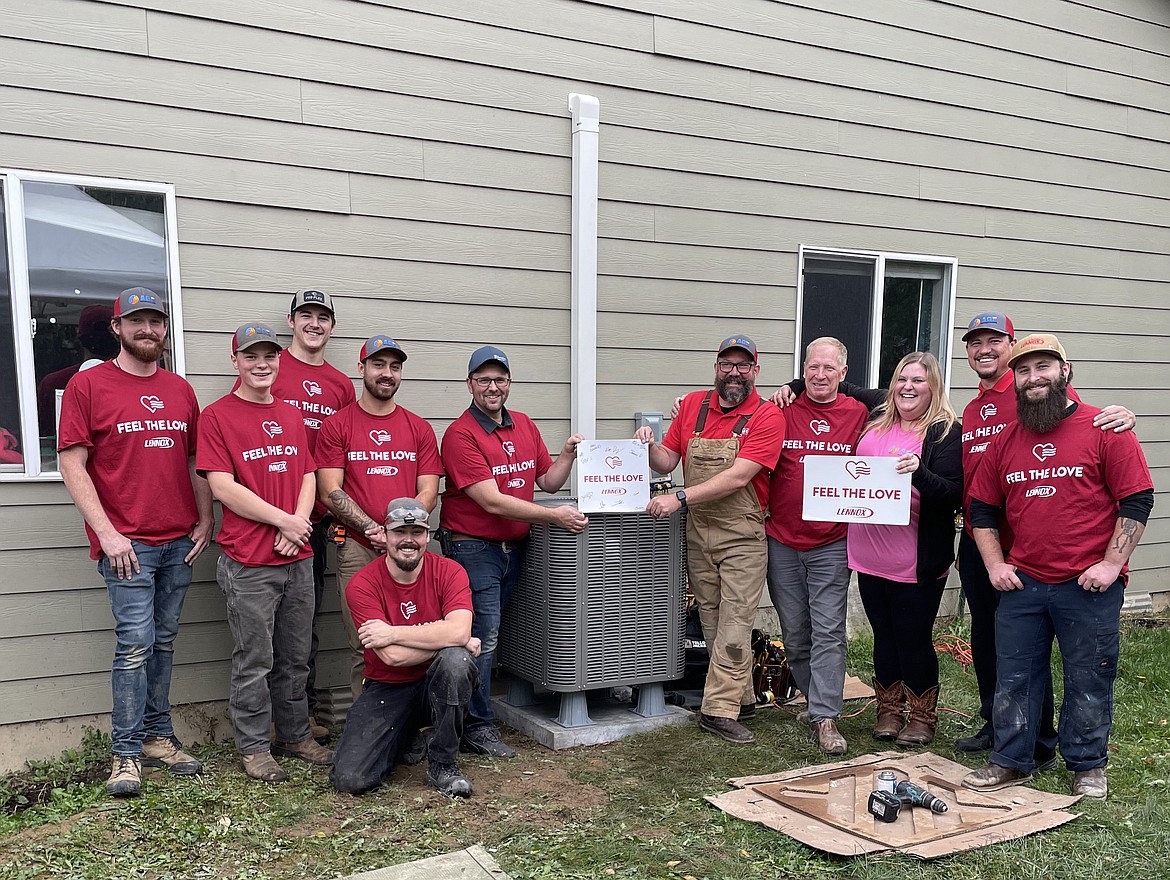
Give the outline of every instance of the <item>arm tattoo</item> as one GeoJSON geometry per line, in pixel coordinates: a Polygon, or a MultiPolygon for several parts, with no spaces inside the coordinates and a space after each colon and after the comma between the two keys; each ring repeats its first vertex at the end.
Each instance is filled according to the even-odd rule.
{"type": "Polygon", "coordinates": [[[339,488],[330,492],[328,498],[334,514],[346,525],[364,534],[368,529],[376,527],[377,523],[364,512],[343,490],[339,488]]]}
{"type": "Polygon", "coordinates": [[[1122,517],[1119,523],[1119,527],[1113,545],[1111,549],[1124,559],[1132,550],[1137,541],[1137,535],[1141,527],[1139,522],[1130,518],[1122,517]]]}

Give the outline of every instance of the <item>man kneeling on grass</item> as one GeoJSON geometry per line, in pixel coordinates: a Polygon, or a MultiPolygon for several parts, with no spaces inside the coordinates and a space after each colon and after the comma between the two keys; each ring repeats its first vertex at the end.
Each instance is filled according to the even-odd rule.
{"type": "Polygon", "coordinates": [[[448,796],[471,796],[472,783],[462,774],[456,762],[468,703],[478,683],[479,640],[471,636],[472,604],[468,576],[460,564],[427,551],[429,512],[416,498],[400,498],[390,502],[385,516],[386,554],[360,569],[346,586],[346,600],[365,651],[364,688],[348,713],[346,726],[336,750],[330,782],[340,791],[358,795],[379,786],[397,763],[419,763],[424,747],[429,758],[427,782],[448,796]],[[415,733],[430,720],[430,736],[416,741],[415,733]]]}

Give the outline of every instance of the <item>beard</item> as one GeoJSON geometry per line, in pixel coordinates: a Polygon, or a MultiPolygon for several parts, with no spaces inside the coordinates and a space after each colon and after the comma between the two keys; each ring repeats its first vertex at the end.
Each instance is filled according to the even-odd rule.
{"type": "Polygon", "coordinates": [[[730,376],[716,376],[715,381],[716,391],[721,398],[733,406],[737,406],[745,401],[754,387],[754,382],[747,377],[736,375],[730,376]]]}
{"type": "Polygon", "coordinates": [[[1022,388],[1016,387],[1017,403],[1017,419],[1023,427],[1035,433],[1046,433],[1054,429],[1063,417],[1068,405],[1067,390],[1067,380],[1062,376],[1047,383],[1039,384],[1032,382],[1022,388]],[[1035,400],[1029,399],[1026,392],[1030,388],[1037,388],[1047,386],[1047,392],[1042,399],[1035,400]]]}
{"type": "MultiPolygon", "coordinates": [[[[407,572],[415,570],[421,562],[423,557],[422,551],[416,557],[404,559],[400,557],[397,552],[388,554],[400,570],[407,572]]],[[[415,543],[406,543],[398,545],[396,550],[409,549],[421,550],[420,544],[415,543]]]]}
{"type": "Polygon", "coordinates": [[[379,401],[387,401],[392,399],[395,395],[398,389],[398,385],[387,385],[379,384],[376,380],[368,378],[363,378],[363,385],[366,392],[379,401]]]}
{"type": "Polygon", "coordinates": [[[131,357],[145,364],[156,363],[162,356],[164,345],[162,338],[154,334],[143,334],[139,333],[132,339],[121,338],[121,346],[131,357]]]}

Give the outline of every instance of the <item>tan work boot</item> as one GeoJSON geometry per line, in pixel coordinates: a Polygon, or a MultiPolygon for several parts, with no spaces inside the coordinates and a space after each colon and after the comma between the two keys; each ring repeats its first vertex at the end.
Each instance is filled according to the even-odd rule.
{"type": "Polygon", "coordinates": [[[880,740],[891,740],[898,736],[905,726],[905,692],[903,682],[899,681],[887,687],[882,685],[875,677],[872,681],[877,701],[877,716],[873,733],[874,738],[880,740]]]}
{"type": "Polygon", "coordinates": [[[332,763],[334,754],[332,750],[322,746],[311,737],[301,742],[293,744],[273,742],[272,754],[282,756],[295,757],[315,765],[328,765],[332,763]]]}
{"type": "Polygon", "coordinates": [[[847,744],[844,738],[840,733],[836,725],[836,720],[832,718],[827,718],[812,723],[811,727],[813,740],[821,751],[829,755],[844,755],[847,750],[847,744]]]}
{"type": "Polygon", "coordinates": [[[288,775],[273,758],[270,752],[265,751],[241,756],[244,770],[249,777],[268,783],[278,783],[288,780],[288,775]]]}
{"type": "Polygon", "coordinates": [[[921,695],[914,694],[909,688],[904,689],[909,707],[909,721],[895,740],[897,746],[918,746],[928,744],[934,740],[937,724],[937,710],[938,686],[934,685],[921,695]]]}
{"type": "Polygon", "coordinates": [[[167,737],[146,737],[143,742],[143,765],[164,768],[176,775],[197,775],[203,773],[203,766],[198,760],[183,751],[182,744],[174,735],[167,737]]]}
{"type": "Polygon", "coordinates": [[[140,759],[136,756],[124,756],[114,755],[112,761],[111,772],[106,785],[107,795],[114,797],[138,797],[141,792],[141,772],[140,759]]]}
{"type": "MultiPolygon", "coordinates": [[[[319,742],[328,738],[330,734],[329,729],[320,723],[315,715],[310,715],[309,722],[311,737],[319,742]]],[[[275,739],[275,731],[272,738],[275,739]]]]}

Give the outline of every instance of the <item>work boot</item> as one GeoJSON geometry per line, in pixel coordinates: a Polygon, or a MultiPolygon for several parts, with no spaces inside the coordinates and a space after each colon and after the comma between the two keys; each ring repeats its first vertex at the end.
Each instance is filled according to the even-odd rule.
{"type": "Polygon", "coordinates": [[[829,755],[844,755],[848,749],[846,741],[837,728],[836,719],[826,718],[819,721],[813,722],[811,727],[813,740],[821,751],[829,755]]]}
{"type": "Polygon", "coordinates": [[[1083,771],[1078,771],[1074,773],[1072,788],[1072,794],[1093,798],[1103,799],[1107,797],[1108,786],[1105,768],[1101,767],[1083,771]]]}
{"type": "Polygon", "coordinates": [[[472,793],[472,783],[462,773],[456,763],[446,764],[430,761],[426,776],[427,783],[431,785],[444,794],[451,797],[469,797],[472,793]]]}
{"type": "Polygon", "coordinates": [[[1016,785],[1021,785],[1032,780],[1032,775],[1026,772],[992,763],[989,763],[983,767],[968,774],[962,779],[962,785],[971,790],[987,792],[994,791],[1016,785]]]}
{"type": "Polygon", "coordinates": [[[310,715],[309,722],[311,737],[322,744],[329,738],[330,732],[328,728],[319,722],[315,715],[310,715]]]}
{"type": "Polygon", "coordinates": [[[288,780],[288,775],[273,758],[270,752],[266,751],[241,756],[244,770],[249,777],[268,783],[279,783],[288,780]]]}
{"type": "Polygon", "coordinates": [[[138,797],[141,792],[141,769],[139,757],[114,755],[112,761],[111,772],[107,780],[106,789],[107,795],[114,797],[138,797]]]}
{"type": "Polygon", "coordinates": [[[888,687],[884,686],[874,677],[872,681],[877,701],[877,715],[873,735],[877,740],[891,740],[898,736],[905,726],[905,705],[906,699],[903,681],[896,682],[888,687]]]}
{"type": "Polygon", "coordinates": [[[985,752],[991,750],[994,744],[994,732],[990,721],[986,721],[975,735],[955,739],[955,750],[971,754],[985,752]]]}
{"type": "Polygon", "coordinates": [[[742,723],[755,717],[757,713],[757,705],[754,703],[741,704],[737,720],[742,723]]]}
{"type": "Polygon", "coordinates": [[[909,721],[896,738],[895,743],[900,746],[919,746],[928,744],[933,741],[937,726],[937,708],[938,686],[934,685],[920,696],[913,693],[909,688],[904,688],[909,709],[909,721]]]}
{"type": "Polygon", "coordinates": [[[314,765],[330,765],[333,761],[333,751],[317,743],[311,736],[310,738],[296,744],[282,743],[273,743],[272,754],[282,756],[295,757],[314,765]]]}
{"type": "Polygon", "coordinates": [[[737,721],[733,719],[703,714],[699,715],[699,726],[704,730],[714,734],[729,742],[737,744],[753,743],[755,738],[753,733],[737,721]]]}
{"type": "Polygon", "coordinates": [[[203,771],[203,765],[192,756],[184,752],[181,742],[173,735],[165,737],[160,736],[146,737],[143,742],[143,764],[152,767],[165,767],[170,773],[183,776],[200,775],[203,771]]]}
{"type": "Polygon", "coordinates": [[[472,753],[502,758],[516,758],[516,751],[502,740],[498,731],[494,726],[474,728],[465,732],[461,744],[461,751],[468,753],[472,753]]]}
{"type": "Polygon", "coordinates": [[[399,763],[408,766],[414,766],[420,764],[428,755],[430,735],[433,731],[433,727],[428,726],[420,729],[416,732],[409,748],[399,759],[399,763]]]}

